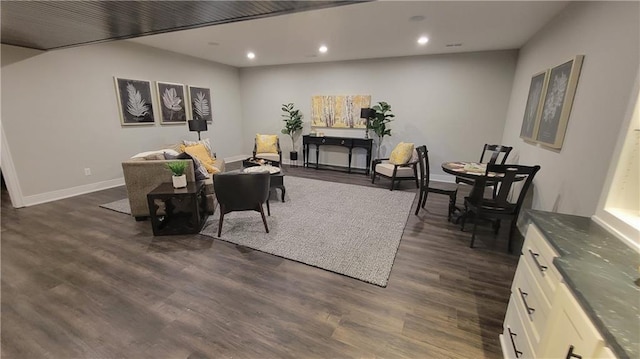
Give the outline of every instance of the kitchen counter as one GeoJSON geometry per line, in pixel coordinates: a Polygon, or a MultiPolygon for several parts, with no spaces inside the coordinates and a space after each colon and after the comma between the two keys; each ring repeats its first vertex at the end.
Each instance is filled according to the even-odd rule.
{"type": "Polygon", "coordinates": [[[520,230],[524,234],[529,223],[534,223],[561,257],[554,258],[554,264],[586,313],[607,342],[607,346],[620,358],[640,358],[640,288],[633,282],[639,278],[640,255],[615,236],[587,217],[532,210],[525,210],[517,223],[520,230]]]}

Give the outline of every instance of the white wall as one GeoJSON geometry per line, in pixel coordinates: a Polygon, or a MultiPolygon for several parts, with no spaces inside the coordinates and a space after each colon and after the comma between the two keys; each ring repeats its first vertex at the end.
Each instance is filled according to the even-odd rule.
{"type": "Polygon", "coordinates": [[[533,208],[543,210],[589,216],[595,213],[598,201],[629,101],[640,62],[639,55],[640,34],[639,7],[638,2],[580,2],[570,4],[563,12],[529,41],[520,51],[504,133],[503,142],[515,145],[514,153],[522,164],[540,164],[541,169],[536,178],[533,208]],[[578,54],[586,55],[584,61],[563,146],[560,151],[553,151],[522,142],[519,137],[531,76],[539,71],[558,65],[578,54]]]}
{"type": "MultiPolygon", "coordinates": [[[[244,151],[252,151],[255,133],[279,133],[283,126],[281,104],[292,102],[304,113],[305,127],[303,133],[309,133],[311,97],[315,95],[334,95],[357,94],[371,95],[373,105],[382,100],[388,102],[397,118],[391,124],[392,136],[383,142],[383,155],[388,154],[399,141],[428,145],[433,177],[445,177],[439,163],[454,160],[478,160],[483,143],[501,141],[518,51],[513,50],[430,56],[421,56],[372,60],[249,68],[240,70],[244,131],[244,151]]],[[[324,148],[320,158],[321,162],[337,165],[346,165],[346,156],[341,148],[324,148]]],[[[328,135],[364,137],[364,130],[317,129],[328,135]]],[[[353,160],[353,166],[365,167],[365,156],[360,152],[353,160]]],[[[288,136],[280,135],[284,154],[292,148],[288,136]]],[[[300,153],[301,143],[300,139],[297,144],[300,153]]]]}
{"type": "Polygon", "coordinates": [[[197,134],[188,131],[187,125],[160,125],[157,111],[159,106],[155,98],[156,123],[152,126],[121,126],[119,116],[113,77],[147,80],[173,82],[211,88],[214,124],[201,136],[210,138],[219,157],[236,155],[242,152],[242,125],[238,69],[126,42],[111,42],[43,53],[26,52],[20,48],[2,45],[2,125],[12,154],[18,180],[26,205],[119,183],[122,179],[121,162],[139,152],[155,149],[185,139],[197,139],[197,134]],[[92,176],[85,176],[83,168],[91,168],[92,176]]]}

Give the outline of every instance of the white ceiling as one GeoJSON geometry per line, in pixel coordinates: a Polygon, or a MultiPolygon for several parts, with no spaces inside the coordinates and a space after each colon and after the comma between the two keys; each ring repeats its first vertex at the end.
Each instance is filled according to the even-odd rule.
{"type": "Polygon", "coordinates": [[[518,49],[567,5],[566,1],[373,1],[323,9],[155,35],[126,40],[237,67],[244,67],[347,60],[508,49],[518,49]],[[421,46],[417,44],[418,36],[426,35],[430,39],[427,45],[421,46]],[[322,43],[330,49],[324,54],[319,54],[318,49],[322,43]],[[249,50],[256,54],[255,60],[250,60],[245,56],[249,50]],[[424,17],[423,21],[411,21],[416,16],[424,17]],[[463,45],[454,47],[445,46],[452,43],[463,45]]]}

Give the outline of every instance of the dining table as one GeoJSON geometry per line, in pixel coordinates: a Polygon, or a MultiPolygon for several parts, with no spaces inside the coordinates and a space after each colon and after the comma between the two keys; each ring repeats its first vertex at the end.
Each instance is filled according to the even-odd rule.
{"type": "MultiPolygon", "coordinates": [[[[457,161],[452,162],[446,162],[442,163],[442,168],[444,172],[455,176],[475,181],[470,193],[470,197],[481,196],[484,192],[485,186],[480,183],[476,180],[480,177],[484,176],[486,172],[486,167],[487,163],[457,161]]],[[[489,176],[491,176],[490,172],[489,176]]],[[[495,174],[493,174],[494,178],[495,174]]]]}
{"type": "MultiPolygon", "coordinates": [[[[486,186],[495,186],[500,182],[502,177],[491,172],[487,173],[486,172],[487,163],[459,161],[454,161],[450,162],[443,162],[441,166],[443,171],[448,174],[472,180],[473,184],[469,194],[469,198],[483,198],[486,186]],[[477,181],[480,177],[486,176],[492,178],[485,181],[477,181]]],[[[458,223],[461,217],[466,216],[465,211],[458,209],[461,214],[452,220],[454,223],[458,223]]],[[[517,181],[523,178],[515,179],[517,181]]]]}

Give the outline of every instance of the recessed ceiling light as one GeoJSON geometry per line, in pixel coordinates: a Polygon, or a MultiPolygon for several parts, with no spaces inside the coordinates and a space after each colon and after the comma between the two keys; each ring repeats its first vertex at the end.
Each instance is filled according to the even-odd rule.
{"type": "Polygon", "coordinates": [[[252,59],[256,58],[255,57],[255,54],[252,52],[248,52],[247,54],[247,58],[252,59]]]}
{"type": "Polygon", "coordinates": [[[328,48],[324,45],[323,45],[319,47],[319,52],[322,53],[326,53],[328,50],[328,48]]]}
{"type": "Polygon", "coordinates": [[[424,20],[425,18],[424,16],[420,15],[416,15],[411,17],[410,16],[409,20],[415,22],[419,22],[424,20]]]}
{"type": "Polygon", "coordinates": [[[429,39],[425,36],[420,37],[417,41],[419,44],[423,45],[427,43],[428,43],[429,39]]]}
{"type": "Polygon", "coordinates": [[[444,46],[449,47],[458,47],[462,46],[462,43],[449,43],[451,44],[447,44],[444,46]]]}

